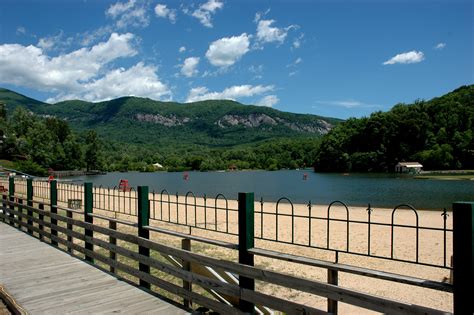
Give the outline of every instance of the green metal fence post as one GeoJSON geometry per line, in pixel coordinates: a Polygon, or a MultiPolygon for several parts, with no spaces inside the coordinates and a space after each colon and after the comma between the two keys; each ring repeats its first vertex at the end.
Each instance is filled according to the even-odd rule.
{"type": "MultiPolygon", "coordinates": [[[[10,202],[14,202],[15,187],[14,178],[15,177],[11,176],[9,178],[9,200],[10,202]]],[[[9,217],[13,219],[14,219],[14,214],[11,212],[10,211],[9,217]]],[[[14,209],[14,205],[10,205],[9,209],[14,209]]],[[[12,221],[10,221],[10,225],[11,223],[14,227],[14,222],[12,221]]]]}
{"type": "Polygon", "coordinates": [[[474,304],[472,301],[472,292],[474,292],[474,202],[455,202],[453,205],[453,288],[454,314],[474,314],[474,304]]]}
{"type": "MultiPolygon", "coordinates": [[[[50,212],[53,214],[57,214],[57,181],[55,180],[51,180],[50,183],[50,212]]],[[[57,230],[53,227],[57,225],[57,219],[51,218],[50,221],[52,225],[51,228],[51,235],[53,236],[57,236],[58,234],[57,230]]],[[[55,246],[58,246],[58,242],[54,240],[51,240],[51,244],[55,246]]]]}
{"type": "MultiPolygon", "coordinates": [[[[149,239],[149,230],[143,228],[149,225],[149,190],[148,186],[138,186],[137,190],[138,198],[137,200],[138,204],[138,236],[144,238],[149,239]]],[[[139,247],[139,254],[149,257],[150,255],[150,249],[140,246],[139,247]]],[[[139,269],[141,272],[150,273],[150,268],[147,264],[139,263],[139,269]]],[[[150,289],[150,283],[140,279],[139,284],[143,287],[150,289]]]]}
{"type": "MultiPolygon", "coordinates": [[[[27,181],[27,206],[32,207],[33,205],[33,180],[32,178],[28,178],[27,181]]],[[[32,226],[33,224],[33,222],[31,218],[33,216],[33,211],[29,209],[27,209],[27,214],[30,218],[28,218],[27,223],[28,225],[32,226]]],[[[28,228],[28,232],[29,234],[33,234],[33,232],[31,228],[28,228]]]]}
{"type": "MultiPolygon", "coordinates": [[[[254,193],[239,193],[238,198],[238,207],[239,253],[239,263],[251,266],[254,266],[254,256],[247,251],[254,247],[254,193]]],[[[255,290],[255,279],[239,276],[239,285],[242,289],[255,290]]],[[[255,314],[255,309],[254,304],[250,302],[242,300],[239,300],[239,306],[240,310],[246,313],[255,314]]]]}
{"type": "MultiPolygon", "coordinates": [[[[86,182],[84,185],[84,220],[85,222],[93,224],[93,217],[89,214],[93,214],[93,184],[90,182],[86,182]]],[[[93,244],[86,241],[85,244],[85,249],[91,251],[95,250],[93,244]]],[[[85,236],[93,238],[93,231],[89,229],[84,229],[85,236]]],[[[94,258],[86,254],[84,259],[89,262],[94,263],[94,258]]]]}

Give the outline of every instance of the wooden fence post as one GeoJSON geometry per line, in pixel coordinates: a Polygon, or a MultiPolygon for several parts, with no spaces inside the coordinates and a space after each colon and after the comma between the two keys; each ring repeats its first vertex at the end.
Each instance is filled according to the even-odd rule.
{"type": "MultiPolygon", "coordinates": [[[[181,247],[182,249],[187,251],[191,251],[191,240],[189,239],[182,239],[181,243],[181,247]]],[[[191,265],[190,261],[182,260],[182,266],[183,270],[190,271],[191,271],[191,265]]],[[[186,291],[192,292],[192,283],[191,283],[187,281],[183,280],[183,287],[186,291]]],[[[185,298],[183,302],[183,305],[188,308],[192,306],[192,302],[189,300],[185,298]]]]}
{"type": "Polygon", "coordinates": [[[474,292],[474,202],[455,202],[453,205],[453,288],[454,314],[474,314],[474,304],[472,301],[472,292],[474,292]]]}
{"type": "MultiPolygon", "coordinates": [[[[254,266],[254,255],[249,253],[248,250],[254,247],[254,193],[238,193],[238,217],[239,251],[239,263],[251,266],[254,266]]],[[[244,289],[255,290],[255,280],[244,276],[239,276],[239,286],[244,289]]],[[[251,314],[254,314],[255,308],[253,303],[243,300],[239,300],[239,309],[243,312],[251,314]]]]}
{"type": "MultiPolygon", "coordinates": [[[[15,177],[11,176],[9,178],[9,200],[10,202],[14,202],[15,186],[14,178],[15,177]]],[[[11,211],[9,215],[12,219],[14,219],[14,215],[11,211]]],[[[14,206],[12,205],[9,206],[10,209],[14,209],[14,206]]],[[[12,221],[10,221],[10,225],[11,223],[14,227],[14,222],[12,221]]]]}
{"type": "MultiPolygon", "coordinates": [[[[50,212],[54,214],[57,214],[57,181],[55,180],[51,180],[50,183],[50,212]]],[[[51,218],[50,221],[52,225],[51,227],[51,234],[52,236],[56,236],[58,235],[57,230],[53,228],[55,227],[53,225],[57,225],[57,219],[51,218]]],[[[51,244],[55,246],[58,246],[58,242],[53,240],[51,240],[51,244]]]]}
{"type": "MultiPolygon", "coordinates": [[[[149,230],[143,228],[149,225],[149,190],[148,186],[138,186],[137,188],[138,200],[138,236],[144,238],[149,239],[149,230]]],[[[150,252],[149,248],[139,246],[139,254],[148,257],[150,256],[150,252]]],[[[150,274],[150,268],[147,264],[139,263],[139,271],[144,272],[150,274]]],[[[141,279],[139,281],[139,285],[145,288],[150,289],[150,283],[149,283],[141,279]]]]}
{"type": "MultiPolygon", "coordinates": [[[[109,221],[109,229],[114,230],[118,229],[117,228],[117,225],[115,221],[109,221]]],[[[115,237],[111,236],[109,236],[109,243],[113,245],[115,245],[117,244],[117,240],[115,237]]],[[[114,251],[110,250],[109,253],[109,258],[113,260],[114,262],[116,259],[116,254],[114,251]]],[[[111,273],[115,273],[115,267],[111,266],[110,265],[109,270],[111,273]]]]}
{"type": "MultiPolygon", "coordinates": [[[[328,284],[336,285],[337,287],[338,283],[338,271],[336,270],[328,269],[327,272],[327,278],[328,284]]],[[[332,314],[337,315],[338,313],[338,302],[337,300],[327,299],[327,311],[332,314]]],[[[338,251],[336,251],[335,254],[335,262],[338,263],[338,251]]]]}
{"type": "MultiPolygon", "coordinates": [[[[31,178],[27,178],[27,206],[32,207],[33,205],[33,179],[31,178]]],[[[27,215],[30,217],[34,216],[33,215],[33,211],[29,209],[27,211],[27,215]]],[[[33,223],[32,219],[29,218],[27,221],[28,225],[33,225],[33,223]]],[[[28,228],[28,232],[29,234],[33,234],[33,232],[31,228],[28,228]]]]}
{"type": "MultiPolygon", "coordinates": [[[[93,184],[90,182],[85,182],[84,185],[84,220],[85,222],[93,224],[93,217],[88,214],[93,214],[93,184]]],[[[85,249],[91,251],[95,250],[93,244],[86,241],[85,244],[85,249]]],[[[93,237],[93,231],[89,229],[84,229],[85,236],[93,237]]],[[[89,256],[86,253],[85,260],[91,263],[94,263],[94,258],[89,256]]]]}

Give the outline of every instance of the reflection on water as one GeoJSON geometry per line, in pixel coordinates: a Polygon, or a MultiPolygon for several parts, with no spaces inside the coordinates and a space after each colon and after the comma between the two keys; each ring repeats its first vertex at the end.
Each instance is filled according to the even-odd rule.
{"type": "Polygon", "coordinates": [[[171,193],[186,194],[189,190],[200,196],[205,194],[210,197],[215,197],[220,192],[230,199],[237,199],[237,192],[254,192],[256,200],[262,198],[266,201],[275,201],[281,197],[287,197],[294,202],[307,203],[310,199],[313,204],[327,204],[335,200],[340,200],[350,205],[365,206],[369,203],[374,207],[393,207],[401,203],[408,203],[419,209],[432,209],[451,208],[451,204],[456,201],[474,201],[474,181],[461,180],[457,181],[415,179],[408,177],[402,177],[392,174],[336,174],[314,173],[310,170],[284,170],[275,172],[261,171],[217,172],[187,172],[187,180],[184,173],[169,173],[165,172],[149,173],[132,172],[124,173],[114,172],[106,175],[73,177],[74,180],[91,181],[97,186],[111,187],[118,186],[120,179],[127,179],[131,186],[148,185],[150,189],[159,192],[164,189],[171,193]]]}

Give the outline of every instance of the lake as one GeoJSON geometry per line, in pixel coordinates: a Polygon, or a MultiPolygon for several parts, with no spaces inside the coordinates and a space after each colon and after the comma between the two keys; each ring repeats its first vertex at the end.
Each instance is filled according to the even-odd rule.
{"type": "Polygon", "coordinates": [[[191,191],[197,196],[207,195],[212,198],[221,193],[229,199],[237,199],[237,192],[255,192],[255,199],[262,198],[266,201],[275,201],[282,197],[287,197],[295,203],[307,203],[310,199],[313,204],[327,204],[335,200],[339,200],[354,206],[365,206],[369,203],[374,207],[393,207],[402,203],[408,203],[419,209],[434,209],[451,208],[452,203],[456,201],[474,201],[474,181],[464,180],[425,180],[391,174],[341,174],[315,173],[310,170],[282,170],[277,171],[199,172],[174,173],[162,172],[149,173],[131,172],[124,173],[112,172],[105,175],[71,177],[74,181],[82,182],[87,181],[93,182],[95,186],[111,187],[118,186],[120,179],[127,179],[131,186],[148,185],[151,191],[161,192],[165,188],[171,195],[176,193],[183,195],[191,191]],[[184,179],[184,174],[188,174],[188,180],[184,179]],[[305,174],[307,174],[307,179],[303,180],[305,174]]]}

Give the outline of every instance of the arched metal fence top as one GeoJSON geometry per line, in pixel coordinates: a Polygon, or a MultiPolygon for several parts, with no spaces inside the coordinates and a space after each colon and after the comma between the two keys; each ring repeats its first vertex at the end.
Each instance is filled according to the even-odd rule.
{"type": "Polygon", "coordinates": [[[222,199],[225,200],[226,204],[226,209],[228,209],[228,200],[225,195],[224,195],[220,193],[216,195],[215,200],[215,208],[217,208],[217,205],[218,199],[222,199]]]}
{"type": "Polygon", "coordinates": [[[285,201],[287,201],[291,206],[292,211],[293,213],[294,207],[293,202],[288,198],[286,197],[282,197],[278,199],[276,203],[276,211],[278,214],[278,207],[279,209],[280,202],[285,201]]]}
{"type": "Polygon", "coordinates": [[[166,194],[168,198],[168,202],[170,200],[170,196],[169,192],[165,189],[163,189],[162,191],[161,189],[160,196],[160,200],[162,200],[163,194],[167,193],[166,194]]]}
{"type": "Polygon", "coordinates": [[[196,198],[195,194],[192,192],[192,191],[188,191],[185,196],[186,200],[187,200],[187,198],[191,195],[195,200],[196,198]]]}
{"type": "Polygon", "coordinates": [[[332,202],[328,205],[327,212],[327,217],[329,220],[330,211],[333,205],[339,204],[340,205],[344,207],[346,211],[346,219],[349,220],[349,209],[347,205],[343,202],[338,200],[336,200],[332,202]]]}
{"type": "Polygon", "coordinates": [[[406,209],[411,210],[415,213],[416,223],[416,227],[420,226],[419,225],[419,219],[418,212],[416,208],[409,204],[399,204],[392,210],[391,217],[391,223],[394,224],[394,222],[395,212],[403,208],[408,208],[406,209]]]}
{"type": "Polygon", "coordinates": [[[330,215],[330,211],[332,207],[333,206],[337,204],[341,205],[345,208],[346,212],[346,252],[349,252],[349,244],[350,240],[349,236],[350,234],[349,215],[349,211],[348,207],[344,202],[337,200],[332,202],[328,205],[327,214],[327,242],[326,246],[328,250],[330,247],[330,220],[331,222],[330,215]]]}

